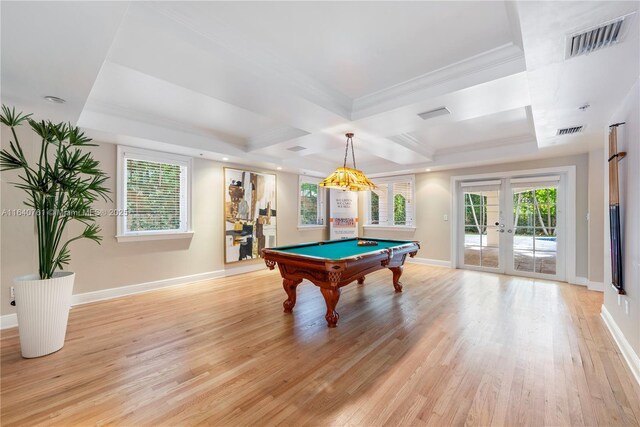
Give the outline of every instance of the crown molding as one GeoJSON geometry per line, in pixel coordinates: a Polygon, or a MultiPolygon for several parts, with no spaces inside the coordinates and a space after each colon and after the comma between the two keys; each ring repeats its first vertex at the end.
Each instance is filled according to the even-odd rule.
{"type": "Polygon", "coordinates": [[[537,144],[536,141],[535,136],[529,134],[519,135],[519,136],[488,140],[476,143],[457,146],[458,147],[451,147],[440,149],[435,151],[435,160],[438,160],[444,156],[448,156],[471,152],[483,151],[489,149],[499,148],[509,146],[520,146],[524,144],[537,144]]]}
{"type": "Polygon", "coordinates": [[[424,157],[429,161],[433,160],[434,151],[430,149],[412,133],[404,133],[392,136],[387,138],[390,140],[424,157]]]}
{"type": "Polygon", "coordinates": [[[432,97],[516,73],[526,70],[523,50],[513,43],[508,43],[458,62],[371,94],[360,97],[354,100],[351,116],[353,121],[409,104],[417,102],[427,97],[432,97]]]}
{"type": "MultiPolygon", "coordinates": [[[[154,126],[171,128],[173,130],[213,139],[216,143],[226,145],[234,151],[244,148],[247,143],[247,139],[223,133],[206,130],[193,126],[186,125],[185,123],[171,119],[163,118],[116,104],[102,101],[92,100],[86,103],[83,112],[92,112],[126,119],[154,126]]],[[[82,127],[90,127],[92,126],[82,123],[82,115],[79,122],[82,127]]]]}
{"type": "Polygon", "coordinates": [[[169,121],[159,120],[155,117],[104,103],[100,103],[93,101],[85,107],[79,122],[80,127],[103,134],[116,136],[113,141],[104,141],[119,143],[123,137],[128,140],[129,145],[153,149],[148,144],[162,146],[165,151],[199,157],[199,153],[219,154],[243,160],[250,164],[259,164],[270,163],[276,165],[281,163],[281,159],[261,154],[248,153],[243,146],[235,145],[221,140],[210,134],[202,132],[178,122],[174,124],[169,121]],[[174,141],[180,141],[179,145],[174,141]]]}
{"type": "Polygon", "coordinates": [[[296,67],[263,46],[259,46],[256,40],[250,40],[243,36],[242,32],[216,17],[216,25],[206,24],[198,21],[199,16],[187,16],[182,9],[169,2],[157,2],[155,3],[136,4],[136,7],[142,7],[160,14],[181,26],[207,39],[226,51],[231,55],[242,60],[244,66],[250,73],[255,74],[258,69],[261,76],[268,76],[272,81],[292,89],[295,94],[344,118],[349,119],[351,114],[352,104],[352,99],[312,77],[300,71],[296,67]]]}
{"type": "Polygon", "coordinates": [[[249,138],[246,148],[247,152],[258,150],[264,148],[283,142],[309,135],[310,133],[300,129],[285,125],[283,125],[278,127],[274,128],[255,137],[249,138]]]}
{"type": "Polygon", "coordinates": [[[356,120],[406,105],[420,101],[426,96],[437,96],[436,93],[422,93],[430,90],[441,94],[520,72],[526,70],[523,50],[516,44],[509,43],[495,48],[382,90],[354,99],[349,97],[298,69],[293,65],[263,46],[258,45],[255,40],[249,40],[236,28],[219,19],[215,25],[206,24],[194,15],[188,15],[180,8],[169,3],[159,2],[155,3],[136,4],[135,6],[160,14],[180,26],[206,39],[227,52],[233,57],[241,59],[242,65],[249,72],[270,80],[275,84],[286,87],[298,96],[348,120],[356,120]],[[440,91],[433,90],[440,87],[440,91]]]}

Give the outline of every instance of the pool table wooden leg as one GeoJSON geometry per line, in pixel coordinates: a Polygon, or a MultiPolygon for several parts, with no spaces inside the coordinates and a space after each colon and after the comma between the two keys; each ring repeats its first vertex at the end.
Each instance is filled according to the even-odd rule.
{"type": "Polygon", "coordinates": [[[330,328],[336,327],[339,318],[339,314],[335,310],[337,304],[341,293],[340,288],[334,288],[330,289],[324,288],[320,288],[322,294],[325,300],[327,308],[327,312],[325,316],[327,323],[330,328]]]}
{"type": "Polygon", "coordinates": [[[393,275],[393,285],[396,292],[402,292],[402,285],[400,281],[400,278],[403,272],[403,266],[398,266],[400,267],[394,267],[388,268],[392,271],[393,275]]]}
{"type": "Polygon", "coordinates": [[[298,285],[303,281],[301,280],[297,280],[283,279],[283,287],[288,297],[283,303],[284,313],[291,313],[296,303],[296,289],[298,285]]]}
{"type": "Polygon", "coordinates": [[[365,278],[363,275],[362,277],[358,278],[357,281],[358,284],[364,284],[365,278]]]}

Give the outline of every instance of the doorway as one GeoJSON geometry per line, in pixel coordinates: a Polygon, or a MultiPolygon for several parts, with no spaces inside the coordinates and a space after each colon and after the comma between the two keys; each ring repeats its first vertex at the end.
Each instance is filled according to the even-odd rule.
{"type": "Polygon", "coordinates": [[[556,172],[526,176],[510,175],[493,177],[455,177],[452,183],[456,189],[454,202],[455,224],[455,266],[460,268],[565,281],[571,276],[571,272],[567,272],[567,239],[569,235],[566,225],[568,175],[556,172]]]}

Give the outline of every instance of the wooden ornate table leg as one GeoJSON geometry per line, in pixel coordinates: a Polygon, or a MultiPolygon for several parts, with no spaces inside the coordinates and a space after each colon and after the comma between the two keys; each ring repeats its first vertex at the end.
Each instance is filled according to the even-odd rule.
{"type": "Polygon", "coordinates": [[[393,285],[395,289],[396,292],[402,292],[402,285],[400,281],[400,278],[403,272],[403,266],[398,266],[400,267],[394,267],[388,268],[392,271],[393,275],[393,285]]]}
{"type": "Polygon", "coordinates": [[[363,284],[365,280],[365,277],[363,276],[359,278],[358,277],[357,282],[359,284],[363,284]]]}
{"type": "Polygon", "coordinates": [[[288,297],[283,303],[284,313],[291,313],[295,305],[296,301],[296,291],[297,285],[303,281],[301,280],[297,280],[283,279],[283,287],[288,297]]]}
{"type": "Polygon", "coordinates": [[[322,294],[325,300],[327,308],[327,312],[325,318],[330,328],[336,327],[339,318],[339,314],[334,310],[338,302],[341,292],[339,288],[332,289],[320,288],[322,294]]]}

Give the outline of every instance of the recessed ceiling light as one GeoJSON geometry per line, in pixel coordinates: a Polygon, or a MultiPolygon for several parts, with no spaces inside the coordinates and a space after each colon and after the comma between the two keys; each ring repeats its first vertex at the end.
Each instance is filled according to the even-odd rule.
{"type": "Polygon", "coordinates": [[[424,170],[427,172],[430,172],[431,170],[432,169],[428,168],[424,170]]]}
{"type": "Polygon", "coordinates": [[[284,168],[280,167],[275,168],[278,170],[282,170],[284,168]]]}
{"type": "Polygon", "coordinates": [[[222,159],[223,161],[227,161],[230,159],[227,157],[223,157],[222,159]]]}
{"type": "Polygon", "coordinates": [[[48,101],[53,103],[62,104],[66,102],[67,101],[63,99],[55,96],[44,96],[44,99],[48,101]]]}

